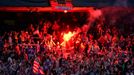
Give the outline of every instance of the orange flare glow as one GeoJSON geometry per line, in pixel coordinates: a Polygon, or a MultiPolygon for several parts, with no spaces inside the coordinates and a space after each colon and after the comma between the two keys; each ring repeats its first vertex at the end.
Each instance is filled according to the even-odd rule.
{"type": "Polygon", "coordinates": [[[69,31],[66,35],[65,33],[63,37],[64,41],[66,41],[66,42],[70,40],[73,35],[74,37],[74,33],[70,32],[69,31]]]}

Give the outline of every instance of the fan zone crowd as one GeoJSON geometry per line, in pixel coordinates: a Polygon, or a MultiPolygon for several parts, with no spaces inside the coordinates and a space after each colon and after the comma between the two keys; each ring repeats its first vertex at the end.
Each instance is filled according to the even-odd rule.
{"type": "Polygon", "coordinates": [[[92,22],[92,25],[86,24],[80,27],[78,26],[73,27],[75,28],[71,28],[71,25],[66,25],[60,26],[58,20],[53,23],[49,22],[51,21],[47,21],[40,25],[36,25],[30,24],[25,30],[6,32],[2,35],[0,37],[0,75],[134,75],[134,57],[133,59],[134,51],[134,36],[126,33],[125,34],[120,31],[121,30],[116,27],[116,25],[107,26],[102,23],[104,22],[99,21],[94,24],[92,22]],[[65,34],[69,33],[69,32],[73,34],[74,33],[75,34],[66,41],[63,37],[65,34]]]}

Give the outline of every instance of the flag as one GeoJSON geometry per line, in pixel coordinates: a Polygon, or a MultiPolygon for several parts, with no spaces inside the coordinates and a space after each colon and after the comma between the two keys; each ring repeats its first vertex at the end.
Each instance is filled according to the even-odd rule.
{"type": "Polygon", "coordinates": [[[38,60],[39,59],[36,60],[35,58],[33,65],[33,73],[39,75],[37,74],[41,75],[45,75],[43,69],[42,69],[38,60]]]}

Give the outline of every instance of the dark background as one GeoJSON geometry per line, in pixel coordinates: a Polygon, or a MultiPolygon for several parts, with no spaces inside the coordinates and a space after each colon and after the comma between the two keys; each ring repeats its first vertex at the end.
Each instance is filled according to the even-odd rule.
{"type": "MultiPolygon", "coordinates": [[[[74,7],[83,7],[88,6],[86,7],[91,6],[99,7],[110,6],[124,6],[133,7],[134,5],[134,0],[76,0],[72,0],[72,3],[74,7]],[[123,1],[125,1],[126,4],[123,3],[123,1]]],[[[51,5],[50,4],[50,0],[0,0],[0,6],[44,6],[42,7],[46,6],[44,7],[50,7],[51,5]]]]}

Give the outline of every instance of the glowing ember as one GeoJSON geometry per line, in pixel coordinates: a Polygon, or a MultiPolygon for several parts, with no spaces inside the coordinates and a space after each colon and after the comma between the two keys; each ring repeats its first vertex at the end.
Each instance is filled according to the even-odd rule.
{"type": "Polygon", "coordinates": [[[64,41],[68,42],[66,41],[69,41],[74,34],[75,33],[69,32],[66,34],[65,33],[63,37],[64,41]]]}

